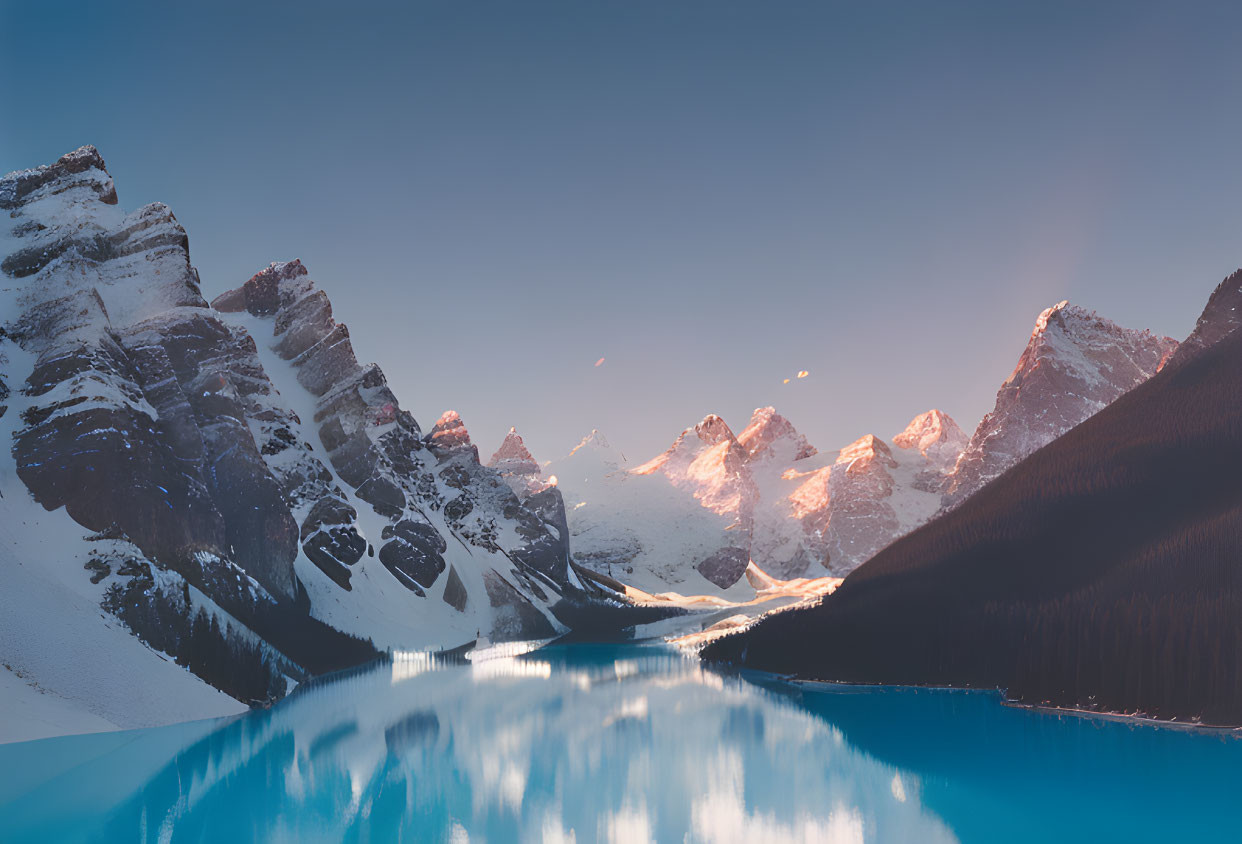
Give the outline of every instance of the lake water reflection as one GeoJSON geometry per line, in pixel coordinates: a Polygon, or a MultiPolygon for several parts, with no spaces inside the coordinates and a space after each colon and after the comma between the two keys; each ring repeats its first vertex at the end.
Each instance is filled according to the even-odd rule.
{"type": "Polygon", "coordinates": [[[996,695],[911,689],[810,690],[713,671],[662,646],[555,646],[516,657],[500,649],[463,663],[414,654],[301,690],[276,708],[227,721],[0,746],[0,841],[632,841],[1036,841],[1239,840],[1242,836],[1242,745],[1229,734],[1196,734],[1004,708],[996,695]]]}

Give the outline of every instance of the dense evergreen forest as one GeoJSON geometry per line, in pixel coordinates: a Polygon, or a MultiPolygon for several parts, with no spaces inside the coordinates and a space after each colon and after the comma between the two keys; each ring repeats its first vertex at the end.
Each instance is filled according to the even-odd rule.
{"type": "Polygon", "coordinates": [[[819,679],[867,683],[928,684],[1003,688],[1013,700],[1242,725],[1242,331],[1185,357],[1007,472],[958,508],[894,543],[852,574],[834,594],[813,608],[776,613],[747,632],[716,642],[703,653],[707,659],[819,679]]]}
{"type": "MultiPolygon", "coordinates": [[[[241,591],[215,590],[224,611],[250,628],[235,627],[202,607],[194,609],[187,581],[179,590],[157,586],[148,563],[132,558],[119,571],[129,580],[112,584],[105,593],[102,608],[118,617],[145,643],[169,656],[208,683],[247,705],[268,705],[283,697],[288,689],[287,676],[301,682],[318,675],[362,664],[381,656],[371,643],[337,630],[310,616],[307,596],[300,589],[295,602],[256,599],[241,591]]],[[[196,578],[200,583],[208,574],[199,570],[196,578]]]]}

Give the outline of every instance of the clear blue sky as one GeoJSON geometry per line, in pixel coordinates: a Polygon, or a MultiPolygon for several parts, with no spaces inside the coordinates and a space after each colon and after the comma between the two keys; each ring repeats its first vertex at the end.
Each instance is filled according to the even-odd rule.
{"type": "Polygon", "coordinates": [[[515,424],[541,461],[560,455],[596,426],[634,458],[648,458],[709,411],[742,428],[753,407],[773,403],[824,450],[870,432],[891,437],[912,415],[937,405],[970,430],[989,408],[1041,309],[1065,297],[1127,325],[1184,337],[1214,284],[1242,263],[1242,15],[1234,5],[1110,3],[463,2],[444,2],[235,4],[0,2],[0,172],[40,164],[88,141],[102,150],[127,208],[162,199],[186,227],[208,297],[237,285],[270,261],[302,257],[352,330],[359,357],[380,362],[401,399],[427,428],[444,408],[458,409],[486,456],[515,424]],[[782,386],[800,368],[812,376],[782,386]]]}

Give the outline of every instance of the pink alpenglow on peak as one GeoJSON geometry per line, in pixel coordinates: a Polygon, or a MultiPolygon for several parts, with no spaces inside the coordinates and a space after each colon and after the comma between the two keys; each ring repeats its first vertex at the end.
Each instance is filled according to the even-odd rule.
{"type": "Polygon", "coordinates": [[[897,466],[891,450],[881,439],[871,434],[867,434],[840,450],[836,464],[847,464],[852,469],[854,465],[861,462],[874,461],[889,467],[897,466]]]}
{"type": "Polygon", "coordinates": [[[1159,371],[1178,346],[1175,340],[1146,331],[1125,328],[1064,300],[1040,313],[1028,342],[1015,367],[998,392],[995,408],[983,418],[958,462],[943,503],[951,508],[1013,465],[1082,422],[1159,371]]]}
{"type": "Polygon", "coordinates": [[[435,450],[443,452],[455,451],[467,448],[474,448],[467,429],[457,412],[452,410],[444,412],[437,421],[428,435],[427,440],[435,450]]]}
{"type": "Polygon", "coordinates": [[[815,455],[817,451],[794,427],[788,420],[775,411],[774,407],[769,406],[755,410],[747,426],[737,437],[749,461],[757,458],[796,461],[815,455]]]}
{"type": "Polygon", "coordinates": [[[753,481],[745,467],[746,453],[724,420],[712,413],[693,427],[685,429],[667,451],[631,471],[637,475],[663,474],[677,487],[690,492],[704,506],[716,513],[732,517],[739,528],[749,530],[751,504],[754,498],[753,481]]]}
{"type": "Polygon", "coordinates": [[[921,454],[936,463],[947,463],[951,468],[970,440],[951,417],[937,409],[933,409],[925,413],[915,417],[902,432],[893,437],[892,443],[900,449],[915,449],[921,454]]]}
{"type": "Polygon", "coordinates": [[[487,465],[497,471],[514,492],[522,499],[545,488],[549,483],[556,485],[550,480],[545,484],[539,465],[526,447],[521,437],[512,426],[500,446],[492,456],[487,465]]]}
{"type": "MultiPolygon", "coordinates": [[[[660,558],[660,566],[641,571],[644,582],[681,590],[708,581],[733,596],[747,581],[737,581],[746,567],[735,564],[745,559],[764,573],[780,579],[846,574],[882,547],[930,518],[938,510],[946,472],[953,466],[966,439],[954,422],[939,410],[917,416],[892,445],[869,433],[837,452],[819,453],[788,421],[769,406],[757,410],[742,434],[735,437],[726,422],[715,414],[684,430],[666,452],[623,475],[665,479],[682,498],[678,512],[694,506],[723,518],[714,540],[701,542],[679,560],[660,558]]],[[[641,535],[637,541],[612,540],[616,548],[656,547],[655,538],[644,538],[645,525],[655,524],[672,504],[664,499],[661,513],[634,508],[623,524],[611,522],[586,504],[568,509],[571,532],[601,549],[591,561],[639,578],[642,558],[621,560],[608,554],[605,538],[641,535]]],[[[581,484],[574,473],[565,471],[566,485],[577,491],[581,484]]]]}

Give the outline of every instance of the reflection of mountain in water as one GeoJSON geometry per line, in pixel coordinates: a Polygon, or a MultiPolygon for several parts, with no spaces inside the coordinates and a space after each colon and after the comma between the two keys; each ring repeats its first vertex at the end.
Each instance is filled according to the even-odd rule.
{"type": "Polygon", "coordinates": [[[412,654],[303,689],[275,708],[227,721],[0,746],[0,819],[8,841],[251,841],[525,840],[802,841],[1186,840],[1237,830],[1242,746],[1232,739],[1070,717],[1055,717],[999,706],[994,694],[918,689],[797,687],[716,673],[661,647],[552,647],[522,656],[506,644],[467,660],[412,654]]]}
{"type": "Polygon", "coordinates": [[[779,696],[737,678],[725,678],[665,649],[576,647],[451,666],[414,656],[310,688],[274,708],[226,723],[205,736],[176,728],[131,734],[130,741],[19,796],[12,786],[0,786],[0,801],[19,798],[0,811],[16,840],[100,840],[153,840],[171,831],[174,840],[441,840],[463,831],[473,840],[735,840],[954,840],[940,822],[920,808],[917,783],[849,747],[838,730],[779,696]],[[68,801],[64,795],[86,792],[100,799],[68,801]]]}

